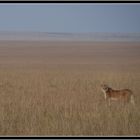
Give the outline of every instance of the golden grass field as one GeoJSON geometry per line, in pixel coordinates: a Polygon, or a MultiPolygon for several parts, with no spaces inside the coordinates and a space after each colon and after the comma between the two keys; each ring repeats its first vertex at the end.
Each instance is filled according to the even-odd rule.
{"type": "Polygon", "coordinates": [[[14,135],[17,136],[21,135],[46,136],[116,136],[120,135],[131,136],[136,136],[140,135],[140,43],[130,42],[84,42],[52,42],[48,41],[36,42],[28,41],[30,42],[18,41],[1,41],[0,44],[0,136],[14,135]],[[101,93],[100,84],[105,83],[116,89],[128,88],[132,90],[135,96],[136,105],[134,107],[130,104],[123,106],[117,102],[112,103],[110,107],[106,104],[102,91],[101,93]]]}

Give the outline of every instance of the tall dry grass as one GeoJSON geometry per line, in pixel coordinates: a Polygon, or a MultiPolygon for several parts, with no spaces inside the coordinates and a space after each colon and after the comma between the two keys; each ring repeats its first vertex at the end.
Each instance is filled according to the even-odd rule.
{"type": "Polygon", "coordinates": [[[6,68],[0,69],[0,135],[46,135],[44,136],[53,135],[76,135],[81,136],[85,135],[92,136],[100,136],[107,135],[111,136],[122,135],[140,135],[140,95],[139,97],[140,89],[140,73],[138,72],[116,70],[118,71],[110,71],[101,69],[97,70],[92,69],[87,67],[86,69],[71,68],[73,69],[62,69],[65,67],[45,68],[29,68],[31,69],[23,68],[16,68],[12,69],[6,68]],[[123,106],[113,103],[109,108],[104,100],[104,97],[100,89],[100,83],[106,83],[113,87],[118,89],[125,88],[130,88],[134,93],[136,102],[136,106],[134,107],[130,105],[123,106]]]}

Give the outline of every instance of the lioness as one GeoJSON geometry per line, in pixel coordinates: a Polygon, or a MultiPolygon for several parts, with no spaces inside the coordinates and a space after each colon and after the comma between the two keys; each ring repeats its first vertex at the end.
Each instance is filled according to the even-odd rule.
{"type": "Polygon", "coordinates": [[[115,90],[111,88],[107,85],[106,84],[102,84],[101,87],[101,89],[104,94],[105,100],[107,100],[109,102],[109,106],[111,101],[112,100],[116,100],[117,102],[117,100],[125,102],[129,102],[133,104],[134,105],[135,104],[133,92],[129,89],[115,90]]]}

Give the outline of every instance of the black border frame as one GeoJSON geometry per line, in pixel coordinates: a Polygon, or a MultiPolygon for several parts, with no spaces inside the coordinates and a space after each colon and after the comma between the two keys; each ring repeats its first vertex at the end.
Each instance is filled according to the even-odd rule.
{"type": "MultiPolygon", "coordinates": [[[[102,4],[108,4],[106,3],[113,4],[117,3],[123,4],[121,3],[128,4],[134,4],[132,3],[140,4],[140,0],[129,1],[121,0],[113,0],[115,1],[109,0],[81,0],[83,1],[79,0],[39,0],[41,1],[37,0],[16,0],[18,1],[13,0],[9,1],[11,0],[2,0],[2,1],[0,0],[0,4],[23,4],[21,3],[26,4],[24,3],[31,4],[40,4],[44,3],[45,4],[50,3],[54,4],[53,3],[57,4],[62,3],[66,4],[68,3],[70,4],[75,3],[73,4],[78,3],[78,4],[81,3],[87,3],[91,4],[95,3],[102,4]]],[[[20,136],[10,136],[4,135],[6,136],[0,136],[0,139],[140,139],[140,135],[138,136],[60,136],[62,135],[56,136],[43,136],[39,135],[35,136],[27,136],[29,135],[25,136],[26,135],[20,136]]]]}
{"type": "Polygon", "coordinates": [[[133,0],[135,1],[131,0],[133,1],[129,0],[131,1],[123,0],[112,0],[114,1],[110,0],[16,0],[18,1],[14,0],[0,0],[0,4],[2,3],[6,4],[7,2],[7,4],[18,3],[16,4],[23,3],[29,3],[27,4],[32,3],[37,4],[42,3],[46,4],[47,3],[53,3],[57,4],[62,3],[92,3],[90,4],[95,3],[99,3],[104,4],[109,3],[111,4],[118,3],[122,4],[121,3],[127,4],[125,3],[132,3],[130,4],[135,3],[140,4],[140,0],[133,0]]]}

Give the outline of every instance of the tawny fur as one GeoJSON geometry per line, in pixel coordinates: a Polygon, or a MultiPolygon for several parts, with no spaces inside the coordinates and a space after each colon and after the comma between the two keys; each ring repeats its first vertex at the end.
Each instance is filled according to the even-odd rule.
{"type": "Polygon", "coordinates": [[[105,85],[101,85],[101,89],[104,94],[105,98],[105,100],[108,100],[109,101],[109,105],[111,100],[117,100],[115,101],[119,100],[125,102],[132,102],[130,103],[135,104],[134,100],[134,96],[132,91],[129,89],[115,90],[111,88],[107,85],[103,84],[105,85]]]}

